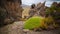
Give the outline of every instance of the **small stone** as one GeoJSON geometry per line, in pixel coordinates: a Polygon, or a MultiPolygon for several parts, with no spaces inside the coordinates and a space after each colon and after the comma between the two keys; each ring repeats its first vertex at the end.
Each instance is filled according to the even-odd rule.
{"type": "Polygon", "coordinates": [[[30,30],[28,29],[23,29],[24,32],[28,32],[30,30]]]}

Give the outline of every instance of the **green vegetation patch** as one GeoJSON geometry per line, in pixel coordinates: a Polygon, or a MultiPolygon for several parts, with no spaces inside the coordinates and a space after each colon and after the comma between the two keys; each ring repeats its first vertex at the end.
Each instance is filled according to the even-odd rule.
{"type": "Polygon", "coordinates": [[[42,23],[44,19],[43,17],[35,16],[37,17],[32,17],[30,18],[25,22],[24,27],[26,29],[32,29],[37,28],[42,26],[42,23]]]}

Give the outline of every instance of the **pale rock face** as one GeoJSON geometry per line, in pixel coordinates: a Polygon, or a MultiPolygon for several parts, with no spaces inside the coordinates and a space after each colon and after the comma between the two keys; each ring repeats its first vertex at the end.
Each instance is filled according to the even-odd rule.
{"type": "Polygon", "coordinates": [[[40,3],[37,5],[37,9],[39,13],[39,15],[44,16],[45,16],[45,11],[46,7],[45,6],[45,1],[44,3],[40,3]]]}
{"type": "Polygon", "coordinates": [[[45,8],[46,10],[45,2],[43,3],[38,3],[37,6],[36,5],[33,9],[31,8],[29,12],[32,12],[28,15],[33,16],[41,16],[45,17],[45,8]],[[33,12],[34,11],[36,12],[33,12]]]}

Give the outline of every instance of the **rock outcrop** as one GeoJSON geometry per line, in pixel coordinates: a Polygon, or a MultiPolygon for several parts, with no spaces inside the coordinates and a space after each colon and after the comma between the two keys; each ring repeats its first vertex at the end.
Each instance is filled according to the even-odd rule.
{"type": "Polygon", "coordinates": [[[43,3],[38,3],[37,6],[37,11],[39,14],[37,15],[42,16],[44,17],[45,15],[46,5],[45,7],[45,2],[43,3]]]}
{"type": "Polygon", "coordinates": [[[36,7],[35,4],[32,4],[29,12],[29,17],[30,17],[34,16],[36,12],[35,7],[36,7]]]}
{"type": "Polygon", "coordinates": [[[29,12],[29,14],[31,17],[34,16],[41,16],[45,17],[45,12],[46,8],[45,4],[46,0],[44,3],[38,3],[36,7],[33,3],[29,12]]]}
{"type": "Polygon", "coordinates": [[[0,10],[0,13],[2,13],[0,14],[0,21],[2,21],[0,23],[3,24],[3,21],[6,25],[8,22],[10,23],[11,20],[13,22],[13,21],[17,21],[20,20],[20,18],[22,18],[22,11],[23,10],[21,6],[22,3],[21,0],[0,0],[0,7],[1,7],[1,9],[5,9],[3,11],[2,10],[0,10]],[[4,16],[5,14],[6,16],[4,16]],[[1,15],[2,15],[2,18],[1,15]],[[3,15],[2,14],[3,14],[3,15]],[[4,18],[4,19],[3,19],[4,18]]]}

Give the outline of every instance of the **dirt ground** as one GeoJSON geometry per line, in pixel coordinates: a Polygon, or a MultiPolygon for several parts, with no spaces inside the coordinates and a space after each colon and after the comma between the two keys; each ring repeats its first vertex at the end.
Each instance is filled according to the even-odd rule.
{"type": "Polygon", "coordinates": [[[29,31],[26,33],[23,31],[23,26],[24,22],[22,21],[18,21],[20,22],[14,22],[13,24],[7,25],[3,27],[0,28],[0,34],[56,34],[60,34],[60,29],[53,30],[49,31],[43,31],[37,32],[33,31],[29,31]]]}

